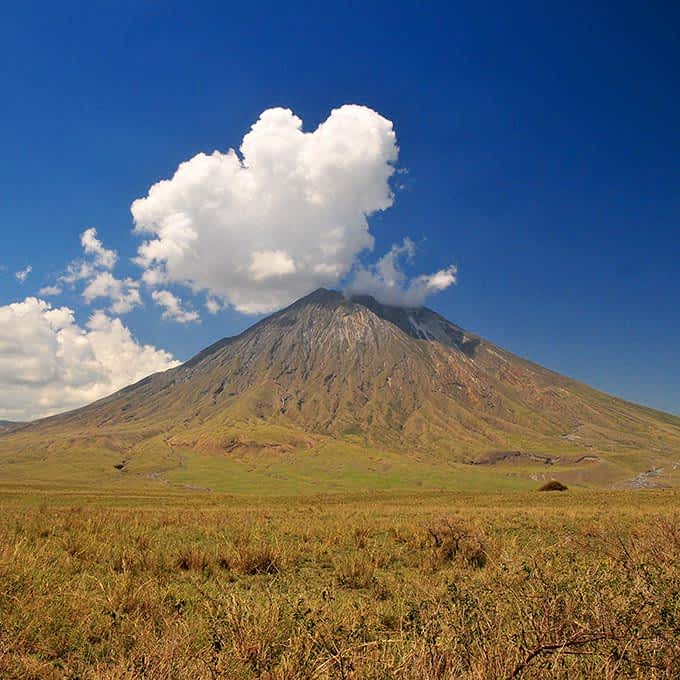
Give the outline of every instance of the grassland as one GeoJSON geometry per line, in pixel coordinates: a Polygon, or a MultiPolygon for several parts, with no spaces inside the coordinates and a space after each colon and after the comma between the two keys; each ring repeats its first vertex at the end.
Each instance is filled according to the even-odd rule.
{"type": "Polygon", "coordinates": [[[254,420],[229,424],[223,432],[213,423],[172,435],[162,432],[147,438],[140,424],[132,423],[114,434],[89,426],[45,438],[29,428],[0,439],[0,478],[6,485],[80,488],[125,493],[144,490],[154,494],[161,487],[273,496],[324,493],[349,493],[367,490],[446,490],[483,492],[532,490],[540,482],[556,477],[572,487],[624,487],[643,472],[656,468],[661,473],[649,480],[652,486],[680,488],[680,455],[634,449],[606,452],[577,446],[559,437],[555,447],[546,451],[525,442],[511,440],[511,450],[534,451],[555,457],[555,464],[548,465],[526,459],[471,465],[471,461],[488,457],[490,452],[471,452],[461,457],[417,450],[403,452],[373,445],[352,433],[340,439],[254,420]],[[215,438],[222,441],[221,449],[210,448],[215,438]]]}
{"type": "Polygon", "coordinates": [[[118,491],[53,490],[6,485],[0,488],[0,677],[5,680],[34,678],[127,679],[205,678],[290,680],[308,678],[433,679],[456,678],[676,678],[680,662],[680,494],[674,490],[630,491],[505,492],[375,491],[354,494],[298,495],[289,498],[204,494],[173,488],[118,491]]]}

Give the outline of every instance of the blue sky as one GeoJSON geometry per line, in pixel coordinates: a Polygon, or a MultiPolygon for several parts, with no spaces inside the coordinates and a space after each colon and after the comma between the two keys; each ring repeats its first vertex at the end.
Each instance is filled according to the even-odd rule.
{"type": "MultiPolygon", "coordinates": [[[[131,261],[146,236],[132,234],[131,203],[198,153],[236,148],[263,111],[275,107],[291,108],[310,133],[344,103],[369,107],[394,125],[401,172],[390,180],[395,191],[394,205],[368,218],[375,248],[357,255],[367,269],[395,245],[412,238],[416,254],[403,266],[408,277],[458,266],[458,284],[428,298],[427,304],[455,322],[523,356],[624,398],[680,414],[680,317],[678,313],[680,229],[680,102],[677,73],[680,69],[680,7],[674,3],[612,4],[477,3],[287,3],[150,3],[24,3],[0,8],[1,122],[4,145],[0,179],[0,306],[18,302],[57,282],[71,261],[84,259],[80,234],[94,226],[103,248],[117,251],[116,278],[138,281],[143,270],[131,261]],[[33,268],[22,284],[14,274],[29,265],[33,268]]],[[[237,333],[260,317],[240,313],[227,303],[217,315],[205,313],[205,290],[195,295],[176,281],[164,286],[202,317],[200,323],[178,323],[161,317],[164,308],[152,301],[150,288],[139,283],[141,306],[117,316],[136,338],[183,360],[221,336],[237,333]]],[[[79,329],[106,300],[84,301],[81,287],[62,286],[62,294],[48,299],[52,306],[72,308],[79,329]]],[[[0,418],[22,413],[12,410],[0,403],[0,418]]]]}

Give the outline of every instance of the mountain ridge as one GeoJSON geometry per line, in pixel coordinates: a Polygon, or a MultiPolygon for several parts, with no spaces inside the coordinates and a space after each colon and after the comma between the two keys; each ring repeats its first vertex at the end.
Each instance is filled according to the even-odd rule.
{"type": "Polygon", "coordinates": [[[565,479],[597,484],[619,484],[650,467],[663,467],[669,474],[655,483],[676,484],[674,460],[680,457],[680,418],[612,397],[515,355],[463,329],[426,307],[406,308],[383,305],[370,296],[347,297],[336,291],[318,289],[235,336],[220,339],[179,366],[146,378],[86,407],[28,424],[17,431],[0,434],[0,445],[18,455],[35,456],[47,446],[56,455],[70,446],[95,454],[106,451],[142,465],[166,456],[211,456],[234,461],[290,458],[290,467],[305,453],[335,446],[342,458],[342,450],[381,452],[405,461],[420,459],[446,467],[470,464],[514,469],[503,473],[531,479],[540,460],[558,461],[565,479]],[[497,453],[512,452],[522,455],[504,456],[497,453]]]}

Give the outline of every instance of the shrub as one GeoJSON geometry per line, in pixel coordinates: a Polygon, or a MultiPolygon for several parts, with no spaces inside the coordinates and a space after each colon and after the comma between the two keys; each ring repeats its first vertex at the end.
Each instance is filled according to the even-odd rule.
{"type": "Polygon", "coordinates": [[[538,491],[566,491],[568,487],[556,480],[551,480],[540,487],[538,491]]]}
{"type": "Polygon", "coordinates": [[[486,547],[486,538],[479,529],[456,518],[442,518],[434,521],[425,526],[426,537],[425,541],[429,548],[426,564],[429,570],[434,570],[457,559],[470,567],[481,568],[485,566],[487,560],[486,547]]]}
{"type": "Polygon", "coordinates": [[[210,563],[206,555],[194,548],[190,548],[181,552],[177,558],[175,564],[178,569],[185,571],[206,571],[209,569],[210,563]]]}
{"type": "Polygon", "coordinates": [[[281,552],[276,544],[258,539],[252,539],[248,538],[233,544],[227,552],[219,558],[218,562],[222,568],[229,569],[244,575],[267,574],[277,574],[282,570],[283,560],[281,552]]]}
{"type": "Polygon", "coordinates": [[[371,587],[375,581],[375,562],[370,555],[360,552],[352,554],[343,560],[336,563],[336,569],[339,585],[352,589],[363,589],[371,587]]]}

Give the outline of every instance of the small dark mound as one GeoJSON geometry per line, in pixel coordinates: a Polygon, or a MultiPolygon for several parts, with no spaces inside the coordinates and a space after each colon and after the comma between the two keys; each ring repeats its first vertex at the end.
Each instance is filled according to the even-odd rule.
{"type": "Polygon", "coordinates": [[[551,480],[553,481],[548,482],[539,488],[539,491],[566,491],[568,487],[556,480],[551,480]]]}

